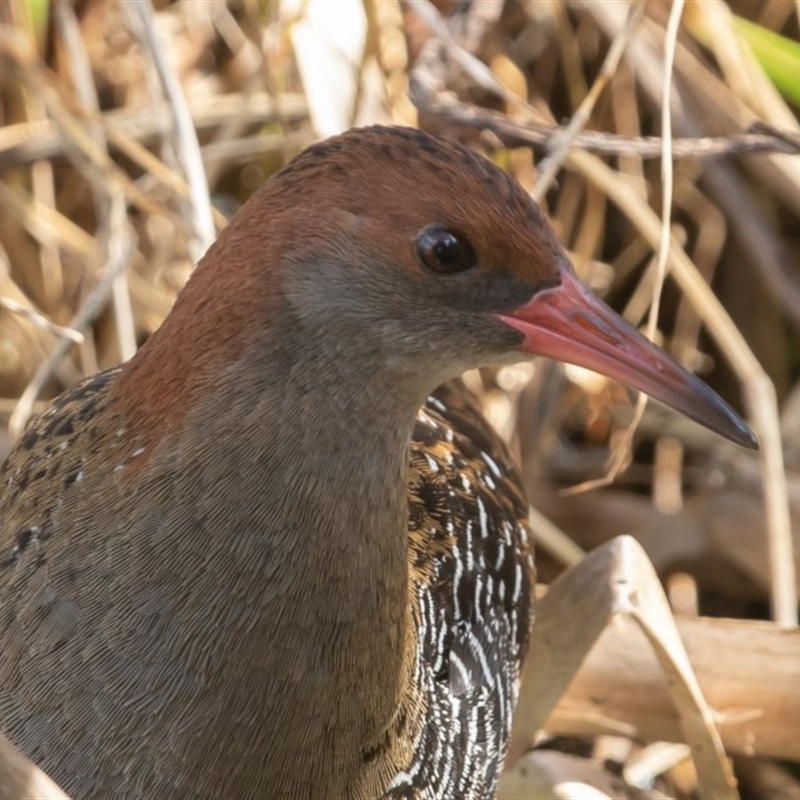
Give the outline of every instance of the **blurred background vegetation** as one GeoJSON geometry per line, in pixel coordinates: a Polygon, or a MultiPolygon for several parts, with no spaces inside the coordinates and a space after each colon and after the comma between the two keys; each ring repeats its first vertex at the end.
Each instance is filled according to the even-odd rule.
{"type": "MultiPolygon", "coordinates": [[[[800,552],[791,522],[800,499],[800,346],[800,128],[800,3],[783,0],[695,0],[684,5],[622,0],[274,0],[143,2],[136,0],[6,0],[0,4],[0,410],[3,454],[33,412],[82,376],[126,359],[162,321],[197,260],[232,213],[270,175],[309,143],[352,126],[379,122],[417,126],[475,147],[506,169],[544,203],[581,276],[632,323],[643,325],[657,285],[656,252],[665,211],[661,168],[664,77],[669,74],[674,185],[668,219],[674,243],[658,321],[658,341],[750,417],[762,440],[762,455],[744,453],[659,408],[648,406],[630,447],[626,438],[634,404],[625,389],[585,371],[540,362],[465,376],[520,461],[532,505],[554,526],[534,515],[541,582],[548,584],[586,552],[622,533],[636,537],[655,566],[677,619],[721,617],[765,621],[764,627],[737,629],[745,659],[750,634],[769,636],[770,663],[754,662],[747,682],[725,701],[769,721],[769,732],[724,734],[745,797],[798,797],[800,701],[792,681],[800,648],[791,626],[798,602],[791,567],[800,552]],[[614,460],[621,469],[613,485],[575,494],[560,491],[605,476],[614,460]],[[667,31],[670,14],[680,23],[672,45],[667,31]]],[[[666,724],[651,736],[639,708],[620,737],[612,724],[553,722],[550,733],[582,733],[582,739],[550,737],[543,746],[584,760],[605,775],[625,775],[629,796],[700,796],[686,748],[649,763],[653,738],[681,738],[666,724]]],[[[713,662],[713,624],[690,657],[713,662]]],[[[703,691],[714,697],[713,665],[696,666],[703,691]]],[[[557,778],[575,766],[553,766],[557,778]]]]}

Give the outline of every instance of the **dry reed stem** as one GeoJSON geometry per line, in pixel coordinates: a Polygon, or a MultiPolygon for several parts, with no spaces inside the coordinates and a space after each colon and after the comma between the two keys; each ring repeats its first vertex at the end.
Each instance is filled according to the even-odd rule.
{"type": "MultiPolygon", "coordinates": [[[[658,318],[666,272],[669,251],[673,187],[671,103],[672,66],[679,25],[683,7],[683,0],[675,0],[671,7],[669,22],[665,37],[665,56],[662,95],[662,137],[663,145],[661,163],[663,217],[650,298],[650,311],[645,334],[652,340],[656,338],[658,318]]],[[[582,483],[564,491],[565,495],[601,488],[611,484],[629,463],[635,433],[642,419],[648,399],[645,394],[640,393],[630,422],[613,447],[605,475],[598,479],[582,483]]],[[[621,59],[630,36],[633,13],[629,13],[626,23],[613,42],[621,42],[614,66],[614,70],[621,59]]],[[[615,49],[612,45],[607,61],[615,49]]]]}
{"type": "Polygon", "coordinates": [[[189,186],[189,211],[187,220],[190,233],[187,246],[192,260],[196,262],[212,244],[216,236],[207,181],[196,134],[180,82],[166,57],[166,51],[155,30],[154,13],[149,0],[130,0],[122,5],[128,15],[134,30],[139,36],[144,50],[148,53],[157,73],[162,92],[171,113],[171,149],[189,186]]]}
{"type": "Polygon", "coordinates": [[[557,174],[563,166],[568,150],[574,146],[575,140],[588,123],[598,99],[616,73],[630,38],[634,33],[642,17],[643,5],[638,2],[633,4],[624,24],[614,37],[596,78],[566,126],[548,142],[548,154],[540,163],[537,170],[537,176],[531,195],[536,202],[541,202],[553,183],[557,174]]]}
{"type": "MultiPolygon", "coordinates": [[[[780,624],[794,626],[797,618],[797,590],[795,584],[793,550],[777,403],[772,384],[726,311],[679,246],[673,242],[670,251],[670,273],[704,322],[717,345],[734,368],[744,388],[745,396],[760,441],[763,470],[763,483],[768,524],[767,531],[772,563],[773,614],[780,624]]],[[[621,208],[647,241],[656,248],[660,233],[660,224],[655,214],[624,189],[612,171],[587,153],[572,153],[567,166],[578,169],[586,178],[599,187],[621,208]]]]}

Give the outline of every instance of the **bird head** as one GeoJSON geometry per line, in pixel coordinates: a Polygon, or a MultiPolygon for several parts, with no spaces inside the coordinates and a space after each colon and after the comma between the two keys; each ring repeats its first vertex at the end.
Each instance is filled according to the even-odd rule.
{"type": "Polygon", "coordinates": [[[740,418],[700,380],[686,371],[587,290],[577,278],[543,211],[518,184],[492,163],[462,147],[411,129],[377,127],[353,130],[309,148],[266,185],[280,198],[282,298],[293,308],[298,323],[320,333],[343,358],[358,358],[364,351],[408,380],[421,382],[426,389],[470,367],[513,362],[529,356],[545,356],[597,371],[647,394],[741,445],[754,446],[754,436],[740,418]]]}
{"type": "Polygon", "coordinates": [[[390,377],[389,384],[420,399],[441,382],[471,367],[507,363],[542,355],[600,372],[647,394],[741,445],[755,447],[752,431],[724,401],[590,293],[577,278],[543,211],[514,180],[486,159],[458,145],[406,128],[377,127],[353,130],[308,148],[263,185],[230,223],[183,294],[214,305],[225,333],[260,314],[266,334],[275,338],[276,319],[281,321],[283,341],[303,341],[334,370],[346,364],[365,375],[377,370],[390,377]]]}

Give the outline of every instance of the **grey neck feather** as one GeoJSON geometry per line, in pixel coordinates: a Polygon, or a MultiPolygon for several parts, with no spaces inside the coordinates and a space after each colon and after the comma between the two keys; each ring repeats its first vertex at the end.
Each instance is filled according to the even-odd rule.
{"type": "MultiPolygon", "coordinates": [[[[189,476],[198,458],[205,461],[204,487],[184,490],[200,492],[213,518],[204,521],[211,539],[223,527],[229,541],[217,541],[215,576],[236,576],[237,593],[249,593],[264,611],[248,634],[252,641],[242,651],[235,640],[226,645],[224,658],[236,662],[238,675],[257,636],[260,668],[270,670],[263,696],[250,698],[263,723],[263,737],[272,753],[273,786],[302,791],[309,786],[326,786],[334,792],[351,787],[362,766],[362,753],[380,748],[404,690],[408,665],[403,659],[408,637],[406,473],[409,443],[420,391],[397,389],[397,375],[384,375],[380,364],[341,359],[332,344],[303,341],[297,329],[287,326],[276,339],[282,347],[270,351],[263,342],[250,348],[185,420],[195,433],[176,449],[178,461],[168,468],[189,476]],[[311,784],[298,784],[292,773],[292,753],[299,746],[319,749],[318,773],[311,784]],[[339,773],[340,787],[327,783],[326,771],[339,773]]],[[[229,586],[209,586],[207,591],[225,596],[229,586]]]]}

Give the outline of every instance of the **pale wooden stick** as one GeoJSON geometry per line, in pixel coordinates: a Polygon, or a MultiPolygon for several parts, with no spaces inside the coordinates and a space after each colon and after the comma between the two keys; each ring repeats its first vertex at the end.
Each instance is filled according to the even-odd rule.
{"type": "Polygon", "coordinates": [[[32,763],[6,738],[0,733],[0,800],[69,800],[68,795],[58,786],[41,770],[32,763]]]}

